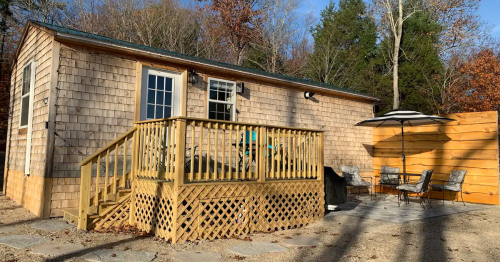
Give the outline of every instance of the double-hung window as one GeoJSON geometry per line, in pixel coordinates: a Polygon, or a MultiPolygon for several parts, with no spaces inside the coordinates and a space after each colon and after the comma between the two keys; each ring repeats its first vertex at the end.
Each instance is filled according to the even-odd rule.
{"type": "Polygon", "coordinates": [[[32,62],[24,66],[22,79],[21,98],[21,108],[19,128],[24,128],[28,127],[30,114],[31,108],[30,110],[32,100],[31,98],[33,90],[32,86],[34,85],[33,77],[34,73],[34,63],[32,62]]]}
{"type": "Polygon", "coordinates": [[[208,118],[218,120],[235,121],[235,102],[236,98],[235,91],[235,87],[236,83],[232,81],[228,81],[219,79],[209,78],[208,80],[209,84],[208,89],[208,118]]]}

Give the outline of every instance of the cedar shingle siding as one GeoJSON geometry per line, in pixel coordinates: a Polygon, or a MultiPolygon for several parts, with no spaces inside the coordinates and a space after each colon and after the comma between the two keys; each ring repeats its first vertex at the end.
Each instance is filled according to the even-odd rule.
{"type": "MultiPolygon", "coordinates": [[[[43,101],[49,94],[49,81],[51,73],[57,74],[57,88],[55,105],[56,117],[53,172],[46,181],[51,190],[50,195],[51,207],[50,216],[62,216],[62,208],[77,208],[80,179],[80,167],[78,163],[128,130],[133,126],[135,112],[136,72],[138,63],[146,63],[151,66],[152,61],[137,56],[125,55],[80,45],[65,43],[61,43],[59,53],[59,72],[50,72],[53,36],[30,25],[25,40],[20,48],[17,64],[14,68],[12,83],[12,116],[9,121],[9,133],[6,158],[6,168],[13,171],[8,173],[7,194],[39,216],[43,188],[47,134],[45,123],[48,119],[48,106],[43,101]],[[31,164],[32,176],[23,180],[26,136],[18,133],[21,93],[22,66],[34,56],[37,63],[31,164]]],[[[289,86],[279,86],[250,78],[240,79],[235,76],[225,75],[231,80],[245,83],[246,93],[236,95],[237,121],[325,130],[325,164],[339,170],[340,165],[358,165],[362,171],[372,171],[372,158],[369,151],[372,144],[372,128],[353,127],[355,123],[373,116],[371,103],[319,93],[309,100],[304,99],[303,91],[289,86]]],[[[187,93],[187,117],[207,118],[206,77],[221,77],[214,73],[209,73],[201,67],[195,68],[200,75],[200,82],[195,86],[188,84],[187,93]]],[[[173,63],[153,61],[176,69],[182,71],[186,69],[173,63]]],[[[109,166],[114,166],[112,158],[109,166]]]]}

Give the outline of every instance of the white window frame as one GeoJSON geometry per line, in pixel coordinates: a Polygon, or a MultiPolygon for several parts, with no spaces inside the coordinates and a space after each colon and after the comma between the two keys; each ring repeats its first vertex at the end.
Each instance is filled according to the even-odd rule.
{"type": "Polygon", "coordinates": [[[30,126],[33,115],[33,108],[34,92],[35,78],[36,62],[33,61],[35,60],[31,60],[31,61],[24,65],[22,69],[21,82],[21,98],[20,102],[21,108],[20,106],[19,125],[19,129],[26,128],[30,126]],[[30,65],[31,65],[30,87],[30,88],[29,92],[24,95],[22,94],[23,90],[24,82],[24,72],[25,68],[30,65]],[[28,123],[22,127],[21,122],[22,116],[23,100],[26,96],[29,96],[29,102],[28,100],[29,105],[28,110],[28,123]]]}
{"type": "MultiPolygon", "coordinates": [[[[206,113],[207,119],[211,119],[209,117],[210,112],[209,107],[210,102],[217,103],[227,104],[231,104],[232,106],[231,119],[230,121],[236,121],[236,83],[237,82],[218,78],[210,77],[207,80],[207,107],[206,113]],[[217,100],[210,99],[210,84],[212,80],[221,82],[232,83],[233,85],[231,100],[230,102],[217,100]]],[[[219,120],[217,119],[212,119],[215,120],[219,120]]]]}
{"type": "Polygon", "coordinates": [[[32,128],[33,120],[34,98],[34,93],[36,78],[35,80],[36,74],[36,61],[32,60],[22,67],[22,71],[21,98],[21,104],[19,120],[19,128],[27,128],[26,137],[26,145],[25,168],[25,175],[29,175],[30,173],[31,152],[32,142],[32,128]],[[24,83],[24,71],[26,67],[31,65],[30,88],[29,92],[23,96],[22,91],[24,83]],[[28,122],[26,126],[21,126],[22,111],[23,105],[22,106],[23,97],[29,96],[28,104],[29,102],[28,111],[28,122]]]}

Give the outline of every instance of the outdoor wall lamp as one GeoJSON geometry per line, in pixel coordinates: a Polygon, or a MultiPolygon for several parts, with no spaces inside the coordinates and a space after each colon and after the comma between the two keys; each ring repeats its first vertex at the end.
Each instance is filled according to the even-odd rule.
{"type": "Polygon", "coordinates": [[[242,82],[240,82],[236,84],[236,93],[241,94],[243,94],[245,91],[244,83],[242,82]]]}
{"type": "Polygon", "coordinates": [[[196,85],[198,82],[198,76],[199,76],[196,72],[195,70],[189,70],[188,73],[189,73],[188,76],[188,82],[193,85],[196,85]]]}
{"type": "Polygon", "coordinates": [[[305,91],[304,94],[305,99],[309,99],[313,97],[315,93],[313,92],[305,91]]]}
{"type": "Polygon", "coordinates": [[[46,106],[48,103],[48,98],[44,98],[43,101],[46,106]]]}

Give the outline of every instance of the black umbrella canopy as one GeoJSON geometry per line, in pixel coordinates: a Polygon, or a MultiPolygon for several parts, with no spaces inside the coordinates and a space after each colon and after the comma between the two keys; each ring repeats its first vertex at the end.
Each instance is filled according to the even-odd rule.
{"type": "Polygon", "coordinates": [[[406,173],[406,167],[404,145],[404,126],[415,126],[439,124],[445,124],[456,120],[448,118],[438,116],[430,115],[426,115],[422,113],[417,111],[405,110],[397,109],[399,110],[393,110],[387,113],[380,117],[376,117],[371,119],[365,120],[356,124],[356,126],[379,127],[401,127],[402,145],[402,153],[403,169],[403,173],[406,173]]]}
{"type": "Polygon", "coordinates": [[[417,111],[405,110],[393,110],[388,113],[384,114],[383,116],[377,117],[371,119],[365,120],[356,124],[356,126],[381,127],[390,127],[411,126],[431,125],[436,124],[445,124],[456,120],[448,118],[432,115],[426,115],[422,113],[417,111]]]}

